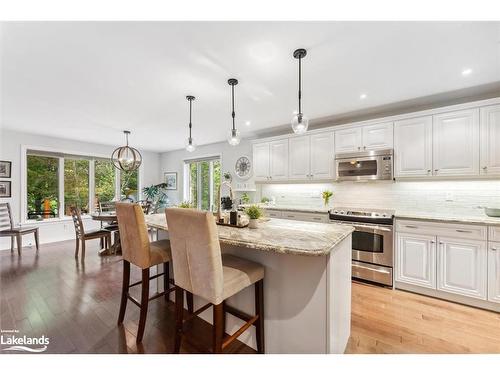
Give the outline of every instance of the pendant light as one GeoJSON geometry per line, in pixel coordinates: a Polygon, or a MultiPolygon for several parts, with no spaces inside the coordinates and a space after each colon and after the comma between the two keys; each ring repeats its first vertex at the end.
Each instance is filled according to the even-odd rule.
{"type": "Polygon", "coordinates": [[[228,142],[231,146],[235,146],[239,144],[241,139],[240,138],[240,134],[238,130],[236,129],[235,124],[234,98],[234,86],[238,84],[238,80],[233,78],[232,78],[228,80],[228,84],[231,86],[232,90],[232,128],[229,133],[227,138],[228,142]]]}
{"type": "Polygon", "coordinates": [[[192,152],[196,149],[196,145],[193,140],[192,135],[192,101],[196,99],[194,98],[196,97],[188,95],[190,96],[186,96],[186,98],[189,102],[189,136],[186,143],[186,149],[188,152],[192,152]]]}
{"type": "Polygon", "coordinates": [[[115,168],[119,169],[126,172],[130,172],[138,169],[142,162],[142,156],[138,150],[134,148],[129,146],[128,137],[131,132],[127,130],[123,131],[126,138],[126,145],[118,148],[114,150],[112,154],[111,159],[115,168]]]}
{"type": "Polygon", "coordinates": [[[308,123],[309,121],[307,117],[303,115],[301,105],[301,60],[306,56],[307,52],[305,49],[298,49],[294,51],[293,56],[294,58],[298,59],[298,102],[299,104],[298,108],[298,112],[292,119],[291,123],[294,133],[299,134],[303,134],[307,131],[308,127],[308,123]]]}

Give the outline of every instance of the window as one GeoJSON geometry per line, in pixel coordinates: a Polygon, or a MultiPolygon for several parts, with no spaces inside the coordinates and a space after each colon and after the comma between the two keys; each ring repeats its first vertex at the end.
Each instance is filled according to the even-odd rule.
{"type": "Polygon", "coordinates": [[[95,162],[94,172],[95,190],[95,202],[96,206],[99,202],[109,202],[115,200],[116,188],[116,175],[117,171],[114,167],[111,161],[103,159],[96,159],[95,162]]]}
{"type": "Polygon", "coordinates": [[[79,207],[82,213],[89,213],[89,160],[83,159],[64,158],[64,215],[69,216],[71,215],[71,206],[79,207]]]}
{"type": "Polygon", "coordinates": [[[53,218],[58,216],[59,202],[59,159],[55,157],[42,156],[36,155],[27,155],[27,218],[32,219],[39,218],[43,219],[48,218],[53,218]]]}
{"type": "Polygon", "coordinates": [[[194,206],[202,210],[208,210],[215,211],[218,207],[217,197],[220,184],[221,174],[221,165],[219,156],[205,159],[189,160],[186,161],[185,178],[186,184],[185,195],[184,199],[188,201],[194,206]]]}
{"type": "Polygon", "coordinates": [[[84,215],[93,212],[98,203],[122,199],[131,199],[135,201],[140,199],[139,170],[127,173],[117,170],[109,159],[94,157],[86,155],[82,156],[71,154],[57,153],[53,151],[26,149],[26,173],[25,200],[23,204],[25,212],[23,220],[41,220],[63,218],[71,215],[70,207],[77,206],[84,215]]]}
{"type": "Polygon", "coordinates": [[[120,171],[120,194],[122,200],[126,199],[134,201],[138,201],[138,188],[139,190],[138,183],[138,170],[130,172],[126,172],[120,171]]]}

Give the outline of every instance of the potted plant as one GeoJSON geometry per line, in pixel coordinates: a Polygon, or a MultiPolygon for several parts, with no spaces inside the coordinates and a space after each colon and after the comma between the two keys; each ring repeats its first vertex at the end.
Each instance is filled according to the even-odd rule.
{"type": "Polygon", "coordinates": [[[262,210],[256,205],[253,205],[245,209],[245,213],[248,215],[249,219],[249,228],[254,229],[258,228],[258,220],[263,214],[262,210]]]}
{"type": "Polygon", "coordinates": [[[326,190],[322,192],[322,196],[324,203],[325,207],[328,207],[330,200],[330,199],[333,195],[333,192],[329,190],[326,190]]]}
{"type": "Polygon", "coordinates": [[[167,183],[159,183],[161,184],[152,185],[148,187],[143,188],[143,192],[147,200],[152,202],[151,207],[152,205],[152,212],[155,213],[159,212],[159,210],[165,207],[168,201],[168,197],[165,190],[167,187],[167,183]]]}
{"type": "Polygon", "coordinates": [[[181,208],[194,208],[191,202],[187,201],[183,201],[176,207],[181,208]]]}
{"type": "Polygon", "coordinates": [[[250,195],[246,192],[241,195],[241,200],[243,204],[247,204],[250,203],[250,195]]]}

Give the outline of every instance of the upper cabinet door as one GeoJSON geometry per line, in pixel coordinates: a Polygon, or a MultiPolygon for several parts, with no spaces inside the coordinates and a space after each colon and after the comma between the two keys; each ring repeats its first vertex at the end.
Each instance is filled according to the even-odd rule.
{"type": "Polygon", "coordinates": [[[436,289],[436,245],[434,236],[414,234],[407,234],[397,233],[396,238],[396,273],[395,277],[396,281],[408,283],[432,289],[436,289]]]}
{"type": "Polygon", "coordinates": [[[444,176],[463,175],[475,175],[479,174],[479,109],[466,110],[446,113],[433,116],[433,159],[434,175],[444,176]]]}
{"type": "Polygon", "coordinates": [[[480,130],[481,136],[481,157],[480,166],[481,168],[480,173],[484,175],[496,175],[500,174],[500,105],[490,106],[481,108],[480,116],[481,120],[481,126],[480,130]]]}
{"type": "Polygon", "coordinates": [[[438,267],[437,278],[438,282],[437,289],[443,291],[485,300],[487,293],[487,250],[485,241],[469,240],[438,237],[439,244],[438,251],[438,267]]]}
{"type": "Polygon", "coordinates": [[[361,151],[362,149],[362,130],[359,126],[354,128],[351,128],[335,131],[335,153],[345,153],[361,151]]]}
{"type": "Polygon", "coordinates": [[[293,137],[289,139],[289,180],[302,180],[310,178],[310,136],[301,136],[299,137],[293,137]]]}
{"type": "Polygon", "coordinates": [[[334,178],[334,132],[325,133],[315,134],[310,136],[310,173],[312,179],[329,179],[334,178]]]}
{"type": "Polygon", "coordinates": [[[383,123],[372,125],[367,125],[362,128],[362,136],[363,150],[370,150],[389,149],[393,148],[393,122],[383,123]]]}
{"type": "Polygon", "coordinates": [[[426,116],[417,118],[398,121],[394,123],[394,144],[395,166],[395,177],[422,177],[432,175],[432,116],[426,116]]]}
{"type": "Polygon", "coordinates": [[[270,161],[269,166],[270,178],[272,180],[284,180],[288,179],[288,143],[288,139],[273,141],[269,143],[269,159],[270,161]]]}
{"type": "Polygon", "coordinates": [[[492,302],[500,302],[500,243],[490,242],[488,252],[488,300],[492,302]]]}
{"type": "Polygon", "coordinates": [[[270,172],[269,168],[270,166],[270,154],[269,141],[264,143],[253,144],[253,160],[254,176],[256,181],[264,181],[269,180],[270,172]]]}

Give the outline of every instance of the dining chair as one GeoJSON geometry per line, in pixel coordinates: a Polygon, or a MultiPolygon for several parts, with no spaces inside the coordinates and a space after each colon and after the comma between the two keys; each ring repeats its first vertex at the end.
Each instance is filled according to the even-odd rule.
{"type": "Polygon", "coordinates": [[[88,231],[85,230],[81,216],[81,210],[73,205],[70,209],[71,214],[75,228],[76,240],[75,258],[78,258],[79,248],[81,242],[82,252],[82,261],[85,257],[86,241],[90,240],[97,239],[101,240],[101,247],[108,248],[111,244],[111,231],[104,229],[100,229],[88,231]]]}
{"type": "Polygon", "coordinates": [[[140,308],[140,317],[136,341],[138,343],[142,342],[146,320],[149,301],[153,300],[159,297],[164,296],[168,300],[169,295],[175,288],[169,288],[171,280],[169,276],[169,263],[171,259],[170,244],[169,240],[149,241],[147,228],[145,223],[144,214],[140,205],[136,203],[116,203],[116,211],[120,233],[122,250],[123,264],[123,278],[121,300],[118,321],[119,326],[123,323],[126,309],[127,301],[130,300],[140,308]],[[157,293],[150,297],[149,292],[150,280],[154,279],[163,275],[163,282],[164,292],[157,293]],[[130,265],[132,264],[138,267],[142,270],[142,277],[141,281],[130,284],[130,265]],[[139,301],[129,295],[129,288],[142,284],[141,300],[139,301]],[[162,264],[164,272],[150,276],[150,268],[162,264]]]}
{"type": "Polygon", "coordinates": [[[28,226],[30,227],[14,227],[12,215],[10,205],[9,203],[0,203],[0,237],[10,237],[11,241],[11,253],[14,249],[14,237],[17,241],[17,246],[18,254],[21,255],[22,245],[22,237],[33,232],[37,251],[39,250],[39,234],[38,227],[28,226]]]}
{"type": "Polygon", "coordinates": [[[171,248],[175,282],[176,327],[174,351],[179,352],[184,329],[184,324],[213,305],[213,338],[212,347],[214,353],[221,353],[225,348],[245,331],[253,325],[256,329],[257,349],[259,353],[265,353],[264,340],[264,267],[258,263],[228,254],[221,254],[218,232],[213,214],[209,212],[180,208],[166,208],[166,216],[171,248]],[[225,300],[252,285],[255,289],[255,315],[248,314],[228,305],[225,300]],[[183,296],[183,289],[209,302],[184,319],[183,296]],[[225,318],[227,312],[246,322],[233,334],[225,338],[225,318]]]}

